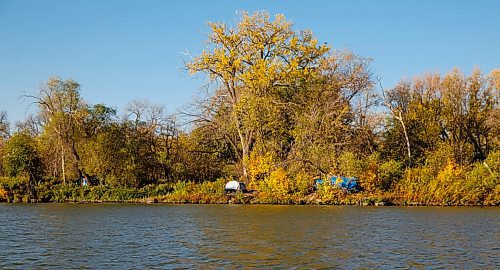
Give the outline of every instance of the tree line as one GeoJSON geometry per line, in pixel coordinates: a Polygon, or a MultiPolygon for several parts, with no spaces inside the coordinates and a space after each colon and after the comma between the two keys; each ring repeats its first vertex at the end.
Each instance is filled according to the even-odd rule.
{"type": "Polygon", "coordinates": [[[25,97],[38,106],[37,114],[16,125],[12,133],[5,112],[0,113],[0,173],[6,177],[25,177],[32,197],[36,195],[36,186],[46,182],[62,185],[79,182],[85,177],[93,185],[137,188],[171,182],[207,182],[222,178],[244,181],[252,188],[278,196],[307,192],[314,178],[334,175],[357,176],[366,192],[391,192],[416,198],[427,193],[445,192],[458,185],[451,197],[462,200],[473,192],[476,203],[490,198],[497,205],[500,197],[499,177],[500,161],[499,123],[500,70],[493,70],[487,75],[476,69],[469,76],[457,69],[444,74],[426,74],[410,80],[404,80],[386,90],[370,70],[370,58],[359,56],[347,50],[335,50],[325,43],[320,43],[310,30],[297,31],[283,15],[270,16],[266,11],[252,14],[243,13],[237,25],[231,26],[224,23],[209,23],[210,30],[205,51],[187,60],[186,69],[191,73],[206,77],[207,84],[184,110],[176,114],[166,114],[162,106],[145,101],[132,101],[119,118],[115,109],[104,104],[91,104],[83,99],[79,83],[71,79],[51,78],[33,95],[25,97]]]}

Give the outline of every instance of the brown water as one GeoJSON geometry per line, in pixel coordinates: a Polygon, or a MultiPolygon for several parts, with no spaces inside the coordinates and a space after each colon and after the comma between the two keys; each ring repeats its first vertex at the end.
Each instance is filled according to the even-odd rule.
{"type": "Polygon", "coordinates": [[[35,268],[52,269],[85,268],[98,269],[202,268],[381,268],[433,268],[500,269],[500,208],[380,207],[295,206],[203,205],[81,205],[59,204],[15,205],[0,204],[0,269],[31,269],[35,268]]]}

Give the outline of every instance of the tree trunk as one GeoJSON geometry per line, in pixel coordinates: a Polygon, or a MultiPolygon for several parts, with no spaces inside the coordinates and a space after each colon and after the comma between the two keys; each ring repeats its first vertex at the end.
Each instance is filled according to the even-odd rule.
{"type": "Polygon", "coordinates": [[[405,138],[407,148],[407,152],[409,164],[411,167],[411,161],[412,163],[411,156],[411,152],[410,143],[406,127],[402,118],[401,112],[399,112],[399,116],[398,120],[399,120],[403,128],[403,130],[405,138]]]}
{"type": "Polygon", "coordinates": [[[73,140],[71,145],[71,149],[76,161],[76,166],[79,178],[81,180],[84,174],[81,168],[80,167],[81,160],[79,155],[76,149],[75,141],[73,140]]]}
{"type": "Polygon", "coordinates": [[[248,179],[247,162],[248,164],[249,154],[249,150],[248,143],[244,135],[240,129],[238,129],[238,133],[240,138],[240,142],[242,150],[242,158],[241,156],[242,165],[243,169],[242,167],[243,176],[247,179],[248,179]]]}
{"type": "Polygon", "coordinates": [[[235,112],[232,114],[234,114],[238,135],[240,139],[240,143],[242,152],[241,160],[242,164],[242,172],[245,179],[248,180],[248,161],[250,153],[249,154],[250,150],[249,138],[246,138],[245,134],[243,132],[243,128],[235,112]]]}
{"type": "Polygon", "coordinates": [[[28,187],[30,195],[30,201],[31,203],[34,199],[36,202],[37,197],[36,190],[36,183],[35,179],[36,179],[34,175],[30,172],[29,175],[28,183],[28,187]]]}
{"type": "Polygon", "coordinates": [[[66,181],[65,166],[65,160],[64,151],[64,147],[61,141],[61,165],[63,181],[63,184],[66,185],[66,181]]]}

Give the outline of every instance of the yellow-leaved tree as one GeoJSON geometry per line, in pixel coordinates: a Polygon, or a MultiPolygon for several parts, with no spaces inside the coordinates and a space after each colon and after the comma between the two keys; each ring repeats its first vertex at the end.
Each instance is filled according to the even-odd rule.
{"type": "Polygon", "coordinates": [[[232,142],[242,167],[242,173],[244,177],[248,177],[248,159],[257,138],[262,131],[262,126],[271,125],[280,119],[273,118],[279,114],[279,106],[287,106],[287,97],[292,96],[294,91],[300,91],[302,85],[313,79],[319,74],[318,69],[322,61],[329,50],[329,45],[319,44],[315,36],[309,31],[294,31],[291,22],[286,20],[284,16],[279,14],[275,16],[273,21],[267,12],[258,12],[251,15],[243,11],[240,21],[234,28],[222,23],[208,23],[212,33],[208,34],[207,48],[200,55],[193,58],[186,66],[192,74],[200,72],[208,75],[209,79],[216,87],[205,107],[201,109],[200,118],[206,121],[213,121],[208,115],[219,115],[223,113],[227,115],[225,124],[230,127],[225,130],[233,130],[237,135],[237,140],[232,142]]]}

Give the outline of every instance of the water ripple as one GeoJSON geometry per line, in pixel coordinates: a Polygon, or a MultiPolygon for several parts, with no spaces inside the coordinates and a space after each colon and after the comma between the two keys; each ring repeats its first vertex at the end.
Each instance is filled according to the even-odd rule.
{"type": "Polygon", "coordinates": [[[352,269],[381,268],[435,268],[439,269],[462,268],[499,269],[500,210],[496,208],[411,208],[389,207],[384,208],[313,206],[261,206],[203,205],[81,205],[60,204],[14,205],[0,204],[0,269],[31,269],[35,268],[52,269],[137,269],[248,268],[286,268],[297,269],[310,268],[319,269],[342,268],[352,269]]]}

